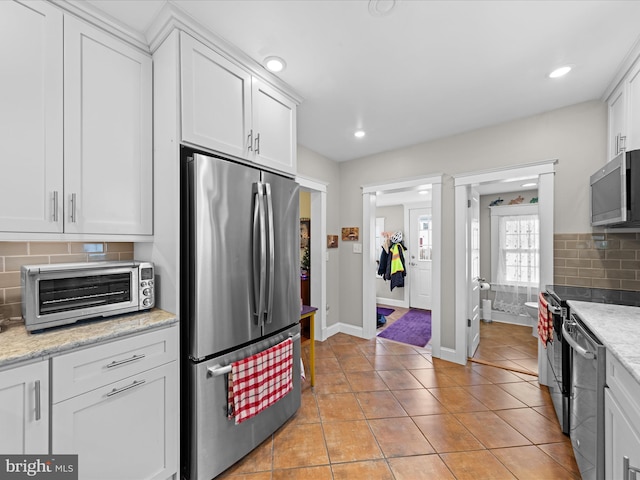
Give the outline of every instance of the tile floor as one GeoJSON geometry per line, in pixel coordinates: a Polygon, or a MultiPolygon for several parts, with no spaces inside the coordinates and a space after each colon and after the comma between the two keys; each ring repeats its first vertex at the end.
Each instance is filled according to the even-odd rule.
{"type": "MultiPolygon", "coordinates": [[[[307,382],[303,387],[302,406],[293,418],[246,457],[220,476],[231,480],[332,479],[400,480],[433,479],[580,479],[568,436],[561,434],[547,389],[538,385],[536,376],[470,362],[463,366],[433,358],[429,346],[419,348],[380,338],[366,340],[339,333],[325,341],[316,343],[317,364],[316,387],[312,390],[307,382]]],[[[482,325],[479,356],[503,366],[531,370],[534,366],[530,359],[536,344],[530,328],[517,327],[515,332],[498,323],[482,325]]],[[[307,345],[302,355],[309,355],[307,345]]]]}

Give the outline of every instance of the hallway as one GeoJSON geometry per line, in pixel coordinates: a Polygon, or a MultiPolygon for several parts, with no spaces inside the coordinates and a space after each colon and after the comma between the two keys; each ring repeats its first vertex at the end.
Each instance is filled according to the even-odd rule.
{"type": "MultiPolygon", "coordinates": [[[[317,366],[316,387],[312,390],[307,382],[303,385],[302,406],[291,420],[244,459],[232,467],[220,477],[236,480],[333,479],[413,480],[423,478],[452,479],[580,479],[569,439],[560,430],[547,389],[538,385],[537,377],[470,362],[463,366],[432,358],[429,346],[418,348],[376,337],[366,340],[338,333],[326,341],[316,343],[317,366]]],[[[499,334],[502,329],[495,321],[490,332],[482,332],[483,354],[492,355],[498,362],[521,361],[511,349],[518,350],[512,343],[516,337],[535,345],[536,339],[510,333],[501,340],[499,334]],[[508,349],[499,350],[502,341],[508,349]]],[[[303,349],[303,356],[308,356],[308,343],[303,349]]]]}

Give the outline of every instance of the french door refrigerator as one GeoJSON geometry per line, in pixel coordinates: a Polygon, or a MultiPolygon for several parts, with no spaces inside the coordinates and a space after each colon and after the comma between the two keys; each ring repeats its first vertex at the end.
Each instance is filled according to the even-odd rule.
{"type": "Polygon", "coordinates": [[[299,187],[294,180],[248,165],[181,147],[181,296],[181,427],[182,476],[187,479],[210,480],[255,448],[296,412],[300,405],[300,354],[299,211],[299,187]],[[233,363],[265,350],[287,339],[293,338],[293,389],[281,399],[257,415],[239,424],[228,416],[228,374],[233,363]]]}

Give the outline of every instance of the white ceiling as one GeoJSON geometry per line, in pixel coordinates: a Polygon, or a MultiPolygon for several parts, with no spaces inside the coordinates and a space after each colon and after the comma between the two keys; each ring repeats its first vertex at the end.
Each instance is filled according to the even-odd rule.
{"type": "MultiPolygon", "coordinates": [[[[532,1],[439,1],[397,0],[389,16],[370,16],[367,0],[177,0],[172,3],[259,62],[271,54],[283,57],[289,66],[278,76],[305,98],[298,111],[298,143],[335,161],[344,161],[435,139],[589,100],[600,99],[640,35],[640,1],[532,1]],[[554,67],[572,63],[575,69],[566,77],[554,81],[545,77],[554,67]],[[355,139],[352,132],[360,127],[368,133],[363,139],[355,139]]],[[[137,31],[144,33],[165,0],[86,0],[94,6],[137,31]]],[[[384,8],[393,0],[379,0],[384,8]]]]}

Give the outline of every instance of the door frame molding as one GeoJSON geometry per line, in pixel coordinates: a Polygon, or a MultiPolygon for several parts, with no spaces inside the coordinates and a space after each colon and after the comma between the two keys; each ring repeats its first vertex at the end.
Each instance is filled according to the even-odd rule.
{"type": "Polygon", "coordinates": [[[376,199],[377,194],[415,190],[430,185],[432,190],[432,222],[434,234],[433,247],[432,278],[434,279],[432,293],[433,297],[432,312],[432,337],[430,342],[433,356],[439,358],[441,347],[441,281],[442,223],[442,192],[443,174],[437,174],[427,177],[415,177],[410,179],[398,180],[394,182],[362,185],[363,213],[363,229],[362,233],[363,245],[363,257],[362,336],[368,339],[373,338],[376,333],[376,289],[375,285],[376,273],[376,258],[377,248],[375,244],[376,199]]]}
{"type": "Polygon", "coordinates": [[[311,217],[313,224],[311,231],[311,238],[310,261],[313,268],[310,283],[310,296],[317,309],[315,325],[315,338],[320,341],[324,341],[328,337],[327,330],[327,287],[326,283],[327,267],[326,259],[327,255],[326,239],[327,225],[327,184],[307,177],[297,176],[296,180],[302,189],[311,193],[311,217]]]}
{"type": "MultiPolygon", "coordinates": [[[[539,162],[489,170],[454,175],[455,204],[455,303],[457,307],[455,311],[455,362],[462,364],[466,364],[468,347],[467,322],[467,295],[469,283],[466,273],[466,256],[467,234],[465,226],[469,186],[493,183],[500,183],[510,180],[538,177],[538,187],[540,231],[540,288],[553,283],[553,244],[554,222],[554,180],[556,159],[539,162]]],[[[541,350],[541,345],[538,341],[538,370],[540,383],[547,385],[547,365],[546,356],[541,350]]]]}

